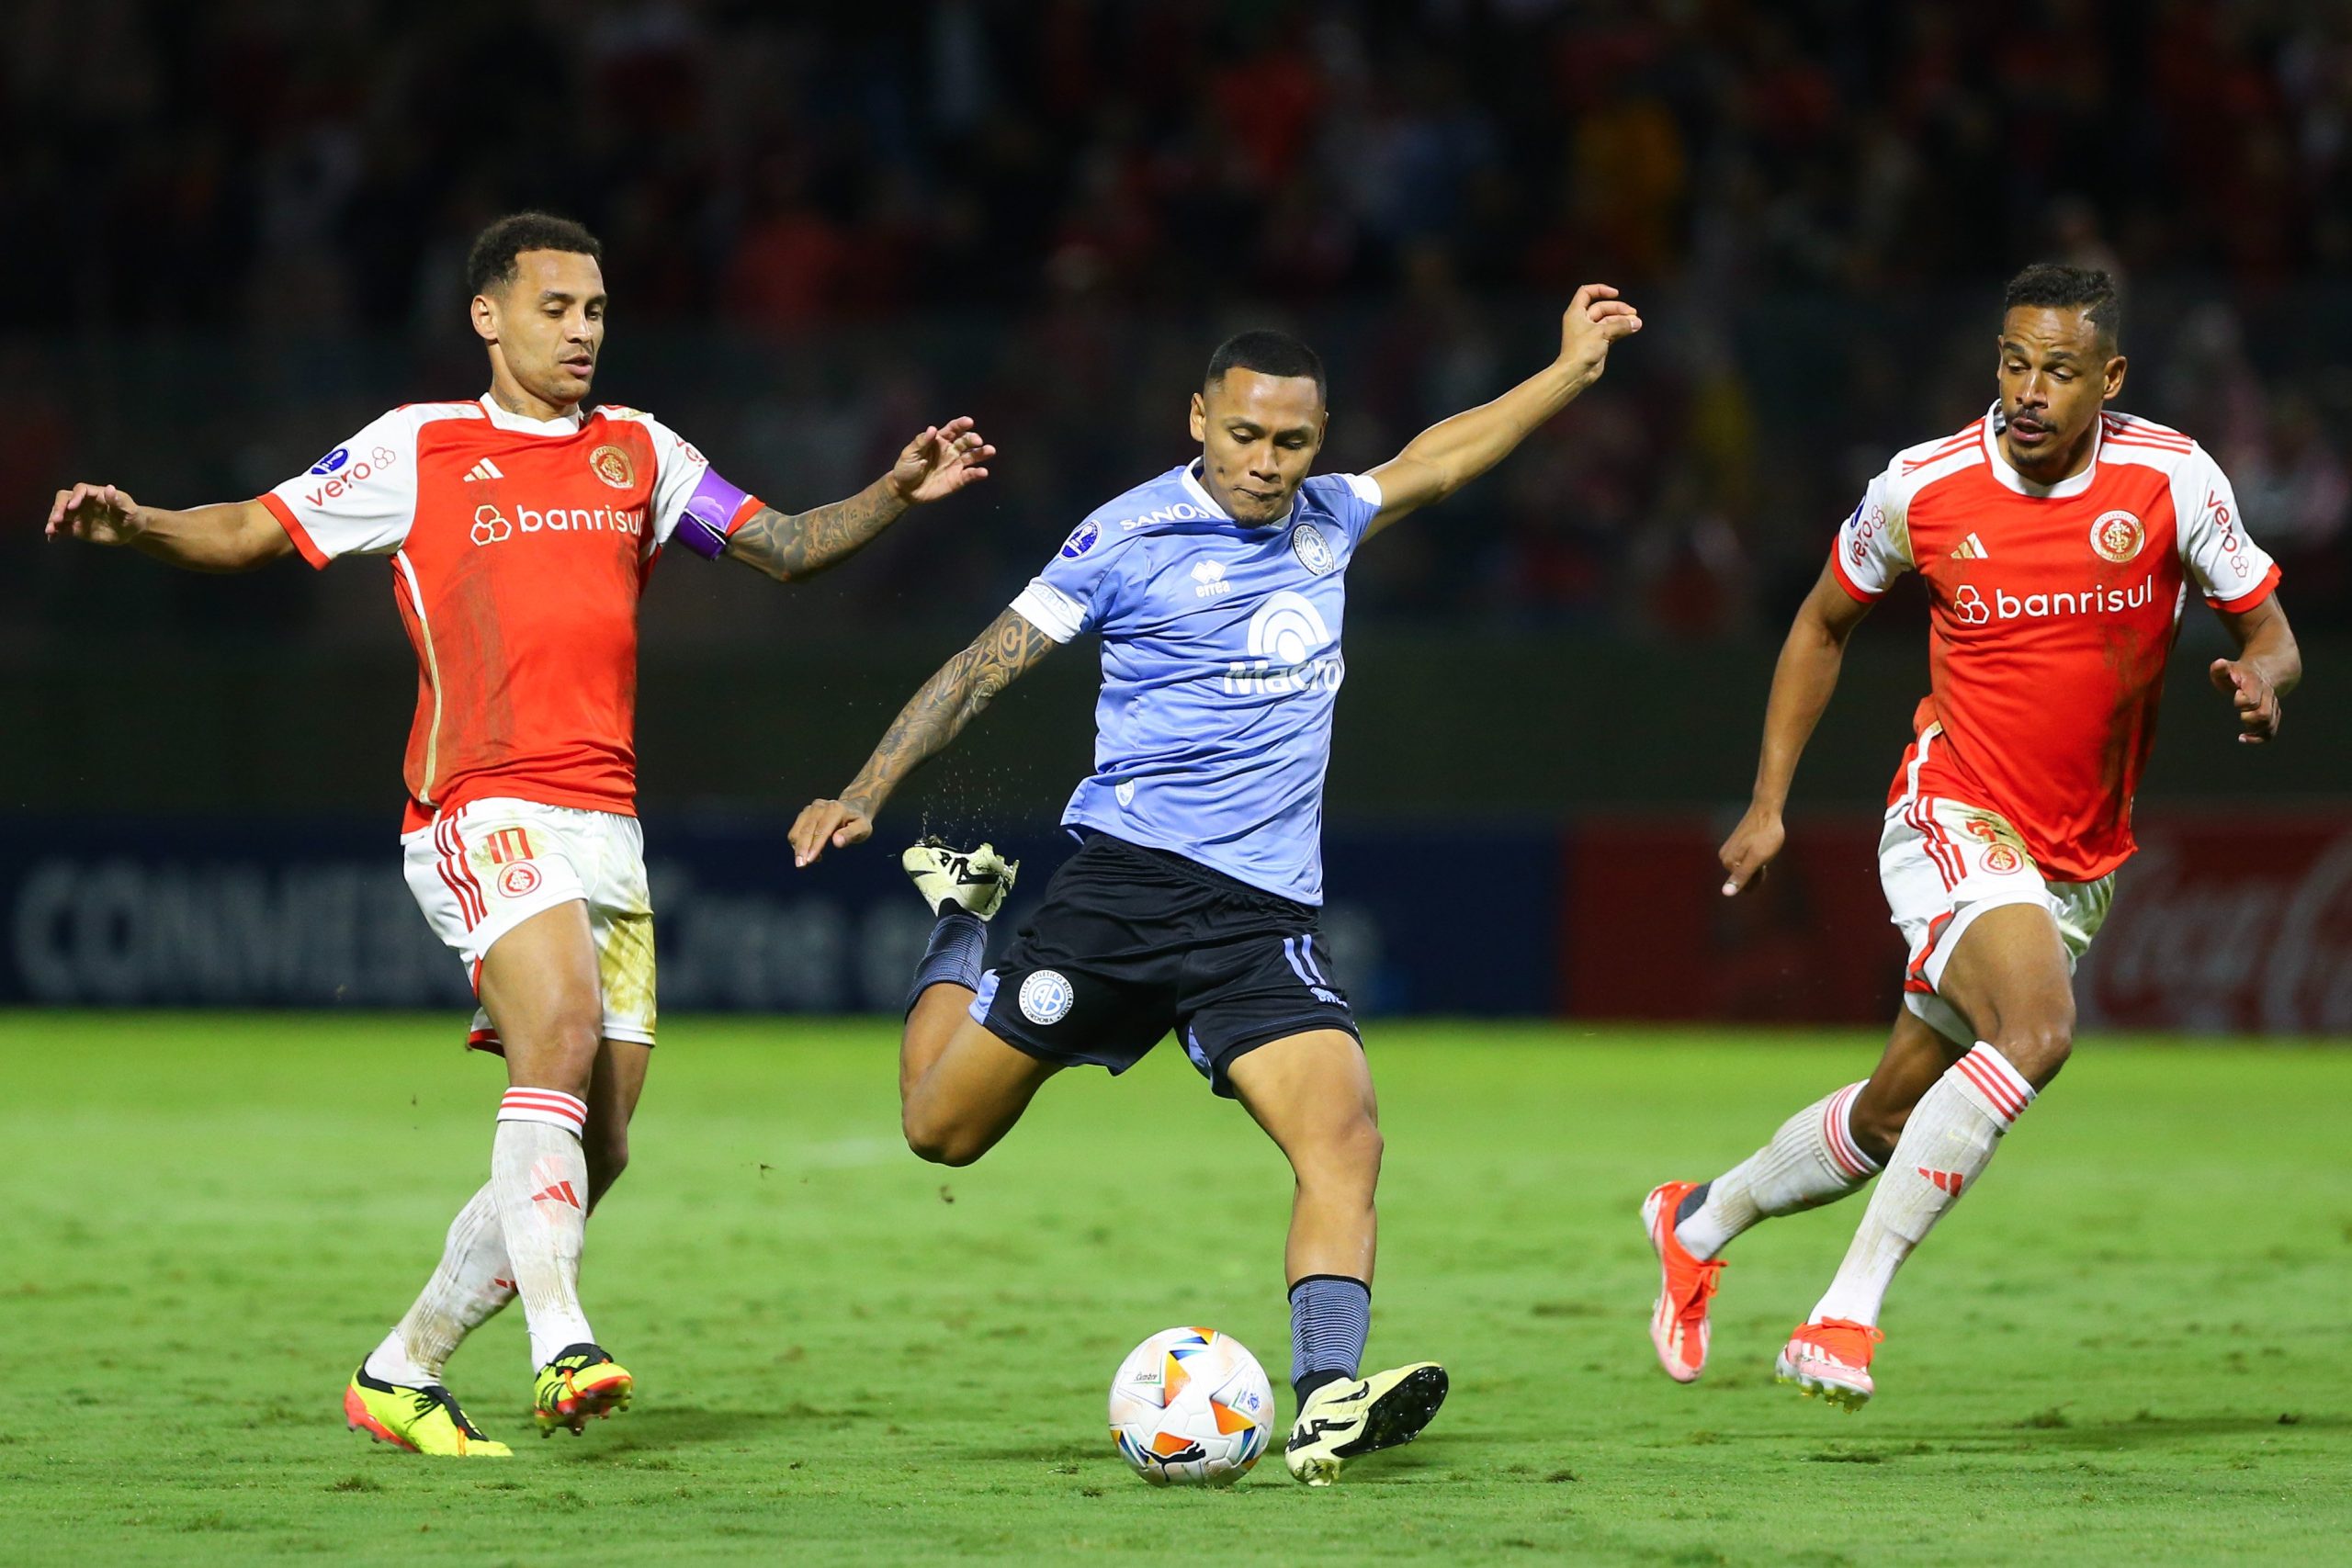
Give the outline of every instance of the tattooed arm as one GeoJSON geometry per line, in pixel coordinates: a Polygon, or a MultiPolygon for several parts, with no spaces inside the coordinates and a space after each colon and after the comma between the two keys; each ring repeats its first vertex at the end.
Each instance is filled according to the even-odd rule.
{"type": "Polygon", "coordinates": [[[783,582],[819,572],[857,552],[911,506],[941,499],[989,476],[985,464],[995,453],[965,417],[924,431],[903,448],[890,471],[851,498],[801,513],[787,514],[765,506],[729,535],[726,553],[783,582]]]}
{"type": "Polygon", "coordinates": [[[839,798],[815,800],[800,813],[789,834],[798,867],[813,863],[827,848],[846,848],[871,836],[875,814],[909,773],[945,746],[999,694],[1057,646],[1054,640],[1014,609],[1007,608],[974,642],[945,663],[904,706],[857,775],[839,798]]]}

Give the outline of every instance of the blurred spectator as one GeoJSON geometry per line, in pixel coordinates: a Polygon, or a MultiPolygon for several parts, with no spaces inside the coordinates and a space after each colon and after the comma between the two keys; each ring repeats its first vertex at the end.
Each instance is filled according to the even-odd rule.
{"type": "MultiPolygon", "coordinates": [[[[2036,8],[1853,0],[1297,0],[1207,8],[1170,0],[935,0],[911,6],[753,6],[738,0],[595,0],[576,6],[169,5],[161,0],[20,0],[0,10],[0,354],[25,416],[0,454],[0,486],[30,494],[75,457],[138,451],[159,484],[219,482],[222,463],[185,445],[290,402],[345,419],[475,373],[458,291],[466,241],[493,213],[529,203],[569,210],[601,231],[616,306],[613,390],[714,434],[736,425],[794,492],[839,483],[904,434],[910,364],[1006,446],[1003,488],[955,547],[1009,578],[1081,511],[1182,451],[1182,396],[1217,333],[1277,312],[1323,343],[1336,378],[1333,460],[1372,463],[1417,429],[1540,364],[1569,288],[1606,277],[1679,325],[1627,351],[1595,400],[1445,519],[1446,541],[1366,579],[1370,602],[1403,614],[1515,614],[1701,637],[1755,631],[1811,573],[1863,469],[1981,410],[1992,390],[1984,313],[2002,276],[2039,254],[2127,273],[2134,293],[2132,407],[2189,428],[2235,471],[2250,519],[2315,589],[2343,593],[2348,402],[2299,321],[2294,288],[2324,288],[2339,344],[2352,275],[2352,10],[2329,0],[2052,0],[2036,8]],[[137,408],[89,373],[92,344],[151,333],[137,408]]],[[[886,564],[838,591],[842,615],[896,613],[904,568],[886,564]]],[[[237,472],[309,457],[241,430],[237,472]]],[[[0,561],[0,595],[30,592],[0,561]]]]}

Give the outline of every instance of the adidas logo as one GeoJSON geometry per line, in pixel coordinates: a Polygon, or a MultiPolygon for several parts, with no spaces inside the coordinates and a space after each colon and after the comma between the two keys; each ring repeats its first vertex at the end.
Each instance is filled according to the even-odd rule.
{"type": "Polygon", "coordinates": [[[1917,1167],[1917,1174],[1928,1180],[1939,1190],[1951,1195],[1959,1195],[1964,1178],[1958,1172],[1934,1170],[1924,1167],[1917,1167]]]}
{"type": "Polygon", "coordinates": [[[584,1209],[571,1183],[568,1179],[552,1184],[533,1195],[532,1201],[547,1201],[565,1203],[576,1208],[584,1209]]]}
{"type": "Polygon", "coordinates": [[[475,465],[465,476],[467,482],[488,479],[502,479],[505,477],[492,460],[486,457],[475,465]]]}
{"type": "Polygon", "coordinates": [[[1195,565],[1191,574],[1198,585],[1195,591],[1197,598],[1206,599],[1220,596],[1231,592],[1233,585],[1225,580],[1225,566],[1220,561],[1204,559],[1195,565]]]}
{"type": "Polygon", "coordinates": [[[1981,559],[1989,558],[1989,551],[1976,534],[1972,532],[1956,547],[1950,552],[1951,558],[1962,559],[1981,559]]]}

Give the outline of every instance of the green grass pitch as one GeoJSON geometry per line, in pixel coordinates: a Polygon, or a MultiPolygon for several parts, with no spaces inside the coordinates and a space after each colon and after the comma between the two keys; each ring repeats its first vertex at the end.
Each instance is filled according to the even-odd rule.
{"type": "Polygon", "coordinates": [[[1279,1257],[1289,1185],[1277,1154],[1168,1050],[1126,1078],[1068,1074],[986,1162],[956,1172],[920,1165],[899,1145],[887,1025],[673,1020],[636,1134],[636,1166],[590,1230],[586,1301],[601,1335],[640,1377],[638,1408],[579,1438],[532,1438],[519,1312],[492,1322],[452,1363],[451,1382],[514,1461],[432,1464],[345,1432],[338,1396],[353,1365],[404,1306],[485,1160],[498,1070],[458,1053],[455,1018],[0,1015],[0,1561],[15,1563],[957,1562],[1913,1563],[2340,1561],[2352,1519],[2352,1370],[2344,1330],[2352,1281],[2352,1052],[2093,1040],[1895,1287],[1876,1404],[1849,1417],[1772,1384],[1771,1355],[1835,1267],[1860,1205],[1777,1221],[1733,1248],[1707,1380],[1679,1389],[1655,1370],[1644,1328],[1654,1278],[1634,1207],[1655,1179],[1710,1175],[1874,1057],[1871,1039],[1388,1025],[1373,1032],[1389,1147],[1372,1359],[1443,1359],[1455,1393],[1423,1442],[1362,1463],[1329,1493],[1297,1488],[1273,1455],[1231,1493],[1153,1491],[1117,1461],[1102,1427],[1107,1377],[1133,1341],[1179,1321],[1220,1325],[1256,1349],[1279,1383],[1288,1359],[1279,1257]]]}

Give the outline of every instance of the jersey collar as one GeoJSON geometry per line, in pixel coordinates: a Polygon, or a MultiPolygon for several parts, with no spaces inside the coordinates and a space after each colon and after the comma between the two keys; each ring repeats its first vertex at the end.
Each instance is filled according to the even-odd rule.
{"type": "Polygon", "coordinates": [[[477,400],[493,426],[506,431],[549,436],[569,436],[583,429],[587,417],[586,410],[576,407],[570,412],[549,421],[536,420],[506,411],[486,393],[477,400]]]}
{"type": "Polygon", "coordinates": [[[1288,526],[1296,519],[1302,497],[1301,492],[1295,492],[1291,510],[1281,521],[1261,525],[1241,525],[1216,501],[1201,481],[1202,460],[1196,458],[1182,470],[1182,484],[1190,497],[1215,518],[1245,528],[1278,529],[1288,526]]]}
{"type": "Polygon", "coordinates": [[[2005,488],[2016,493],[2034,499],[2064,499],[2083,494],[2091,487],[2098,468],[2105,422],[2103,412],[2094,427],[2091,459],[2080,472],[2052,485],[2042,485],[2025,477],[2009,463],[1999,441],[1999,431],[2003,422],[2000,404],[1996,401],[1988,411],[1984,423],[1983,444],[1995,479],[2005,488]]]}

